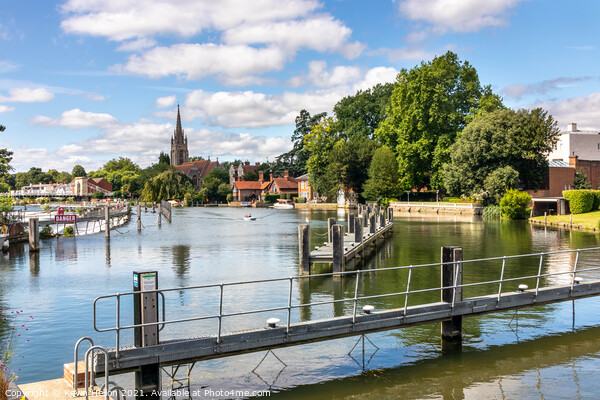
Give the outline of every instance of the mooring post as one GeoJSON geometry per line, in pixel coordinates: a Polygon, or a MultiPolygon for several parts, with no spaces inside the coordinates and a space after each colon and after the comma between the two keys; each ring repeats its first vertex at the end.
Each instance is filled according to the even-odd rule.
{"type": "Polygon", "coordinates": [[[336,223],[336,219],[334,218],[328,218],[327,223],[328,241],[328,243],[332,243],[332,228],[335,224],[336,223]]]}
{"type": "Polygon", "coordinates": [[[390,206],[390,208],[388,208],[388,223],[393,223],[393,210],[390,206]]]}
{"type": "Polygon", "coordinates": [[[344,271],[345,264],[344,249],[344,230],[342,225],[335,224],[332,228],[332,236],[333,258],[333,273],[338,273],[344,271]]]}
{"type": "MultiPolygon", "coordinates": [[[[157,271],[144,272],[137,272],[133,271],[133,291],[140,293],[133,296],[134,304],[134,325],[149,324],[159,322],[158,314],[158,293],[154,291],[158,289],[158,275],[157,271]]],[[[141,399],[161,400],[161,371],[159,362],[154,364],[142,365],[135,373],[135,389],[139,394],[134,398],[141,399]]],[[[158,325],[151,325],[137,328],[134,328],[134,346],[141,347],[155,346],[159,344],[159,329],[158,325]]]]}
{"type": "MultiPolygon", "coordinates": [[[[453,305],[457,302],[462,301],[462,287],[458,287],[462,282],[462,269],[463,251],[462,247],[450,246],[444,246],[441,250],[441,286],[444,288],[441,292],[441,298],[442,302],[449,303],[453,305]]],[[[462,338],[462,316],[456,315],[441,323],[442,350],[450,350],[460,346],[462,338]]]]}
{"type": "Polygon", "coordinates": [[[152,213],[155,213],[155,201],[152,201],[152,213]]]}
{"type": "Polygon", "coordinates": [[[355,216],[353,213],[349,213],[348,216],[348,233],[350,234],[354,233],[355,216]]]}
{"type": "Polygon", "coordinates": [[[354,238],[354,242],[359,243],[363,242],[362,241],[363,236],[362,231],[362,224],[361,219],[355,219],[354,238]]]}
{"type": "Polygon", "coordinates": [[[110,238],[110,212],[108,204],[106,207],[105,205],[105,236],[106,238],[110,238]]]}
{"type": "Polygon", "coordinates": [[[368,215],[367,211],[363,211],[362,215],[361,216],[361,222],[363,227],[367,227],[368,225],[368,215]]]}
{"type": "Polygon", "coordinates": [[[29,252],[35,252],[39,250],[39,218],[29,218],[29,252]]]}
{"type": "Polygon", "coordinates": [[[142,227],[141,216],[141,206],[139,201],[138,200],[137,207],[137,230],[140,231],[141,231],[142,227]]]}
{"type": "Polygon", "coordinates": [[[298,226],[299,244],[299,271],[300,275],[310,275],[310,259],[309,261],[310,253],[310,224],[302,224],[298,226]]]}
{"type": "Polygon", "coordinates": [[[379,215],[379,227],[383,229],[385,226],[385,214],[382,210],[379,215]]]}
{"type": "Polygon", "coordinates": [[[158,205],[158,213],[157,222],[159,228],[161,225],[162,206],[162,202],[159,202],[158,205]]]}
{"type": "Polygon", "coordinates": [[[376,232],[376,223],[375,214],[371,214],[369,218],[369,231],[372,235],[373,234],[376,232]]]}

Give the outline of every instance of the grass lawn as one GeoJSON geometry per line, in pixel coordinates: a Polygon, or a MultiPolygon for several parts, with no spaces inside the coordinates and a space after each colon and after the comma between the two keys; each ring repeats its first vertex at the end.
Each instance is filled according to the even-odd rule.
{"type": "MultiPolygon", "coordinates": [[[[580,225],[592,228],[598,228],[600,221],[600,211],[591,212],[582,214],[573,214],[572,221],[574,225],[580,225]]],[[[559,216],[553,215],[547,217],[548,222],[561,222],[570,223],[570,215],[561,215],[559,216]]],[[[539,216],[531,219],[537,220],[544,221],[544,216],[539,216]]]]}

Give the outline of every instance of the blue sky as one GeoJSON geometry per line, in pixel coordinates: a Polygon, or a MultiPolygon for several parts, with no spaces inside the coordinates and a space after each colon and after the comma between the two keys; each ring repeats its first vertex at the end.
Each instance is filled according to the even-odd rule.
{"type": "Polygon", "coordinates": [[[288,150],[295,117],[303,107],[313,113],[330,110],[339,99],[380,82],[392,82],[400,69],[409,68],[451,50],[476,67],[482,84],[490,84],[511,108],[543,106],[564,126],[573,121],[581,128],[600,129],[599,29],[600,2],[593,0],[349,0],[143,0],[109,0],[21,1],[0,0],[0,123],[8,128],[0,136],[0,146],[14,150],[14,170],[27,171],[31,166],[70,171],[76,163],[92,171],[117,156],[129,157],[143,167],[155,162],[160,151],[169,152],[177,105],[181,106],[183,123],[192,155],[231,160],[264,161],[288,150]]]}

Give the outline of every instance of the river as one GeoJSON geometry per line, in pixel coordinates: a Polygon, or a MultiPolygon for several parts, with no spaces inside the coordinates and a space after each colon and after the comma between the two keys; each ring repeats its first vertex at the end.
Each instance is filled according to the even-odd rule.
{"type": "MultiPolygon", "coordinates": [[[[599,398],[600,387],[595,384],[600,366],[600,298],[566,302],[464,319],[464,341],[461,352],[442,353],[438,323],[366,335],[364,346],[360,336],[275,350],[254,372],[265,352],[197,363],[192,370],[192,389],[198,398],[223,398],[235,391],[273,390],[271,397],[324,399],[383,398],[445,399],[516,398],[599,398]]],[[[308,218],[311,222],[313,245],[323,242],[328,216],[344,221],[345,215],[335,211],[252,209],[257,221],[243,221],[244,209],[214,208],[173,208],[173,222],[156,226],[156,214],[143,213],[143,232],[138,233],[133,222],[112,232],[110,242],[102,234],[43,240],[39,254],[30,256],[26,244],[14,245],[0,259],[0,307],[5,315],[16,310],[0,322],[0,331],[5,339],[12,325],[22,329],[12,366],[22,383],[61,377],[63,363],[72,362],[73,346],[81,336],[92,336],[97,344],[114,347],[114,334],[93,332],[92,303],[95,296],[132,290],[132,271],[158,271],[160,289],[255,279],[284,278],[298,274],[297,226],[308,218]],[[19,325],[27,320],[25,332],[19,325]]],[[[439,262],[440,246],[463,246],[464,260],[470,259],[600,246],[598,234],[530,226],[527,222],[483,221],[475,217],[425,215],[418,214],[397,217],[393,236],[358,268],[378,268],[439,262]]],[[[273,305],[287,305],[288,285],[261,285],[227,289],[225,311],[256,309],[273,305]]],[[[354,296],[354,277],[341,279],[315,278],[293,288],[294,303],[354,296]]],[[[166,298],[167,319],[184,318],[213,312],[219,301],[213,293],[173,292],[166,298]]],[[[361,294],[390,293],[404,289],[406,272],[391,271],[367,277],[360,287],[361,294]]],[[[167,326],[161,333],[161,339],[196,337],[215,334],[215,320],[179,326],[167,326]]],[[[293,313],[293,321],[352,314],[352,303],[310,307],[293,313]]],[[[268,314],[224,319],[223,332],[263,326],[268,314]]],[[[99,305],[99,328],[114,325],[114,304],[99,305]]],[[[439,274],[421,273],[412,278],[423,287],[439,285],[439,274]]],[[[378,309],[404,306],[403,296],[370,302],[378,309]]],[[[497,279],[498,264],[472,271],[477,278],[497,279]]],[[[544,271],[572,261],[566,255],[544,265],[544,271]]],[[[537,261],[518,266],[523,271],[536,275],[538,266],[537,261]]],[[[126,388],[132,388],[131,374],[113,379],[126,388]]],[[[421,300],[439,301],[439,293],[428,293],[421,300]]],[[[132,332],[124,333],[121,344],[131,345],[132,332]]],[[[132,310],[129,302],[123,308],[124,316],[132,310]]],[[[170,382],[163,376],[165,388],[170,382]]],[[[284,321],[285,313],[276,315],[284,321]]]]}

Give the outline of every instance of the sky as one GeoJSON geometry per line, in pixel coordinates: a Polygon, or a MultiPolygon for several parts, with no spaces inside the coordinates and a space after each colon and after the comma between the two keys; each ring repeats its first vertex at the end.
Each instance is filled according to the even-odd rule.
{"type": "Polygon", "coordinates": [[[90,172],[115,157],[129,157],[143,168],[157,161],[160,151],[169,153],[178,104],[191,155],[217,160],[273,161],[276,156],[290,149],[295,118],[303,108],[313,114],[331,110],[340,99],[383,82],[393,82],[400,69],[410,69],[450,50],[475,67],[483,85],[489,84],[511,109],[542,107],[554,116],[562,130],[572,121],[581,129],[600,129],[600,2],[596,0],[246,0],[0,0],[0,124],[7,128],[0,136],[0,146],[12,150],[15,173],[34,167],[70,172],[77,163],[90,172]]]}

